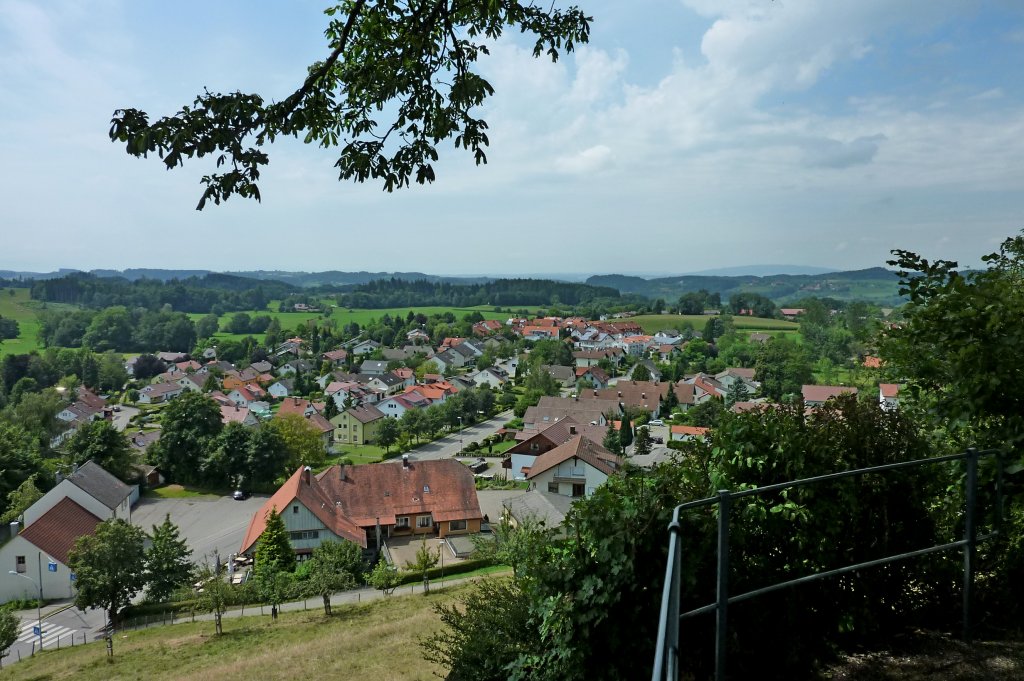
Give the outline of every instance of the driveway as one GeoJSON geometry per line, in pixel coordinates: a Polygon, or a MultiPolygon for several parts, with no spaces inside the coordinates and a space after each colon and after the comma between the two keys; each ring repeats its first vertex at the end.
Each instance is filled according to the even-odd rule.
{"type": "Polygon", "coordinates": [[[119,410],[113,412],[112,422],[116,430],[123,432],[128,428],[130,420],[141,411],[137,408],[119,404],[119,410]]]}
{"type": "Polygon", "coordinates": [[[182,536],[192,550],[192,560],[196,562],[207,561],[212,565],[215,552],[219,553],[222,563],[227,561],[229,554],[238,552],[248,526],[254,514],[267,499],[267,495],[255,495],[246,501],[236,501],[229,497],[203,497],[172,499],[143,498],[132,511],[132,522],[150,533],[153,525],[161,524],[167,514],[179,528],[182,536]]]}

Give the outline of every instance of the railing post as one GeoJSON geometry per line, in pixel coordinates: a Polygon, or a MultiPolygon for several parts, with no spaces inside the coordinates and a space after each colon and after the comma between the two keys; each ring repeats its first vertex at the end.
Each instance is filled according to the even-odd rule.
{"type": "Polygon", "coordinates": [[[964,564],[963,583],[963,624],[962,637],[965,641],[969,641],[971,637],[971,611],[973,592],[975,548],[977,535],[975,522],[977,485],[978,453],[975,448],[968,448],[966,452],[966,464],[965,515],[963,560],[964,564]]]}
{"type": "Polygon", "coordinates": [[[716,621],[715,674],[716,681],[724,681],[726,672],[727,640],[728,575],[729,569],[729,519],[731,503],[731,498],[729,490],[719,490],[718,495],[719,514],[718,521],[717,595],[716,621]]]}

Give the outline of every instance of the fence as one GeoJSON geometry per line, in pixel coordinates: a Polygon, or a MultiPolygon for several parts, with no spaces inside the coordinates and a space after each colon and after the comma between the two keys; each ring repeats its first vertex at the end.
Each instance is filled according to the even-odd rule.
{"type": "Polygon", "coordinates": [[[1003,462],[1000,450],[980,451],[969,449],[964,453],[877,466],[835,473],[734,492],[722,489],[716,496],[685,503],[675,507],[669,529],[669,548],[659,621],[659,629],[652,676],[653,681],[674,680],[678,678],[680,656],[679,627],[682,619],[712,612],[716,613],[715,662],[715,677],[717,681],[724,681],[726,669],[728,618],[728,606],[779,590],[886,564],[959,548],[963,549],[963,637],[969,640],[971,628],[971,606],[973,598],[975,552],[977,543],[991,539],[998,535],[1002,512],[1003,462]],[[966,460],[964,524],[964,539],[956,541],[799,577],[736,595],[729,594],[729,511],[733,500],[848,478],[956,461],[966,460]],[[714,505],[718,505],[716,602],[680,614],[681,594],[682,542],[680,516],[684,511],[714,505]],[[977,536],[976,504],[978,488],[978,463],[980,458],[993,456],[997,459],[996,496],[996,522],[993,531],[983,536],[977,536]]]}

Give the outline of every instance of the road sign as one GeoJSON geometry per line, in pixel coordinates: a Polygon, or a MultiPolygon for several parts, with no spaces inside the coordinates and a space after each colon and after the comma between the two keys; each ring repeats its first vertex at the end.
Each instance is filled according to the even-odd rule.
{"type": "Polygon", "coordinates": [[[33,635],[37,636],[41,636],[42,634],[40,627],[38,625],[34,625],[32,629],[33,629],[33,635]]]}
{"type": "Polygon", "coordinates": [[[57,563],[54,561],[50,561],[48,564],[48,571],[51,572],[57,572],[57,563]]]}
{"type": "Polygon", "coordinates": [[[69,577],[70,581],[75,581],[76,579],[76,575],[74,572],[70,572],[69,577]]]}

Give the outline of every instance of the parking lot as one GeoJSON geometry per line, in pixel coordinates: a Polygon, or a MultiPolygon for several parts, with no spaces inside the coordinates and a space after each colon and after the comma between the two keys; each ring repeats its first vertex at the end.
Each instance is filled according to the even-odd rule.
{"type": "Polygon", "coordinates": [[[132,522],[150,533],[153,525],[162,523],[166,514],[179,528],[182,536],[193,551],[192,560],[198,563],[204,559],[212,565],[215,551],[219,553],[223,563],[231,553],[237,553],[253,515],[267,499],[266,495],[255,495],[246,501],[236,501],[228,496],[213,498],[192,498],[170,499],[143,498],[132,512],[132,522]]]}

